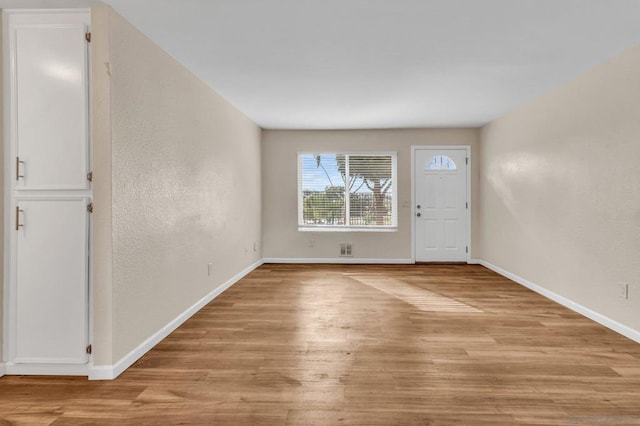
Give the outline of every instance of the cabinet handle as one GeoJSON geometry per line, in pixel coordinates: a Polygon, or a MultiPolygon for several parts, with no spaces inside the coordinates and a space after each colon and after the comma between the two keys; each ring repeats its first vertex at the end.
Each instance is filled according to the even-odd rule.
{"type": "Polygon", "coordinates": [[[25,164],[25,162],[20,160],[19,157],[16,157],[16,167],[15,165],[16,171],[16,181],[19,181],[20,178],[24,178],[24,175],[21,175],[20,172],[20,164],[25,164]]]}
{"type": "Polygon", "coordinates": [[[16,222],[15,229],[17,231],[19,231],[19,228],[24,226],[24,224],[20,224],[20,213],[23,212],[25,212],[18,207],[20,206],[16,206],[15,213],[15,224],[16,222]]]}

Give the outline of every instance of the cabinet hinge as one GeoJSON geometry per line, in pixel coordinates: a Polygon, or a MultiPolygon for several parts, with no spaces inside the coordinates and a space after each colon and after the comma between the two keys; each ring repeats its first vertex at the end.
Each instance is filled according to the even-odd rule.
{"type": "Polygon", "coordinates": [[[86,349],[86,353],[88,354],[92,354],[92,346],[91,344],[87,346],[86,349]]]}
{"type": "Polygon", "coordinates": [[[91,32],[86,32],[85,35],[85,39],[87,42],[91,42],[91,32]]]}
{"type": "Polygon", "coordinates": [[[89,213],[93,213],[93,203],[91,203],[87,205],[87,210],[89,213]]]}

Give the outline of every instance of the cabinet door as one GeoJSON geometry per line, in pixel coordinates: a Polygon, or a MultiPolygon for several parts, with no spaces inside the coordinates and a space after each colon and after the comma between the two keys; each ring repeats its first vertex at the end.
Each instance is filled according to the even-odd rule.
{"type": "Polygon", "coordinates": [[[17,219],[18,230],[13,230],[16,235],[16,318],[17,334],[15,363],[83,363],[87,361],[86,347],[88,340],[87,316],[88,310],[88,226],[87,197],[69,197],[62,199],[17,199],[18,214],[17,219]]]}
{"type": "Polygon", "coordinates": [[[54,25],[43,23],[23,23],[14,27],[10,35],[13,43],[11,62],[13,68],[11,85],[12,103],[12,139],[16,141],[15,154],[20,160],[15,162],[16,189],[45,190],[84,189],[88,188],[87,174],[88,170],[88,138],[87,43],[85,39],[86,26],[81,23],[65,23],[54,25]]]}

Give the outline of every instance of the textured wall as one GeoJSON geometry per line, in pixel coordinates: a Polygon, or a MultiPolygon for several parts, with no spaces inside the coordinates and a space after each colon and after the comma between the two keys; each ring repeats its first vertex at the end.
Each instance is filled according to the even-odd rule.
{"type": "MultiPolygon", "coordinates": [[[[471,145],[472,154],[472,182],[477,182],[478,166],[476,155],[479,132],[475,129],[415,129],[407,130],[319,131],[287,131],[267,130],[263,132],[263,156],[262,165],[264,258],[338,258],[340,242],[353,242],[354,258],[411,259],[411,217],[413,210],[410,206],[411,198],[411,145],[471,145]],[[398,232],[299,232],[297,224],[297,152],[323,152],[340,151],[396,151],[398,171],[398,232]],[[309,248],[309,240],[314,240],[315,246],[309,248]]],[[[475,233],[475,209],[478,197],[477,187],[472,183],[472,257],[477,240],[475,233]]]]}
{"type": "Polygon", "coordinates": [[[623,54],[484,127],[481,136],[481,167],[480,255],[483,259],[635,329],[640,330],[640,184],[640,46],[623,54]],[[629,301],[616,295],[618,282],[626,282],[631,286],[629,301]]]}
{"type": "Polygon", "coordinates": [[[112,284],[112,339],[113,361],[118,360],[206,294],[261,258],[260,129],[118,15],[112,11],[110,19],[112,192],[113,257],[112,284]],[[207,276],[207,263],[213,263],[213,276],[207,276]]]}

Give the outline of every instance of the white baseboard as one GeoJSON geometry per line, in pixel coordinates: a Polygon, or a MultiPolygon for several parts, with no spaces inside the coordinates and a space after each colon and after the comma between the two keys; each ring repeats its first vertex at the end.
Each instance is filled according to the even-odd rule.
{"type": "Polygon", "coordinates": [[[299,264],[303,263],[316,264],[411,264],[415,263],[413,259],[391,259],[369,258],[361,258],[340,257],[336,258],[263,258],[264,263],[281,264],[299,264]]]}
{"type": "Polygon", "coordinates": [[[89,380],[111,380],[117,377],[146,353],[206,305],[246,275],[264,263],[262,259],[248,267],[234,276],[202,298],[135,348],[113,365],[91,366],[89,369],[89,380]]]}
{"type": "Polygon", "coordinates": [[[0,377],[4,376],[5,374],[5,365],[4,363],[0,363],[0,377]]]}
{"type": "MultiPolygon", "coordinates": [[[[125,367],[116,373],[116,368],[121,367],[117,365],[123,360],[120,360],[118,364],[114,365],[110,365],[92,366],[89,369],[89,374],[88,376],[89,380],[113,380],[127,368],[125,367]]],[[[133,361],[130,365],[136,361],[133,361]]]]}
{"type": "Polygon", "coordinates": [[[29,363],[20,363],[6,362],[0,370],[0,377],[4,374],[9,375],[45,375],[84,376],[88,375],[89,368],[88,364],[51,364],[29,363]]]}
{"type": "Polygon", "coordinates": [[[640,343],[640,331],[634,329],[618,322],[608,317],[581,305],[565,297],[551,291],[543,287],[488,262],[483,260],[479,260],[480,264],[497,273],[504,276],[517,283],[580,314],[620,334],[636,342],[640,343]]]}

